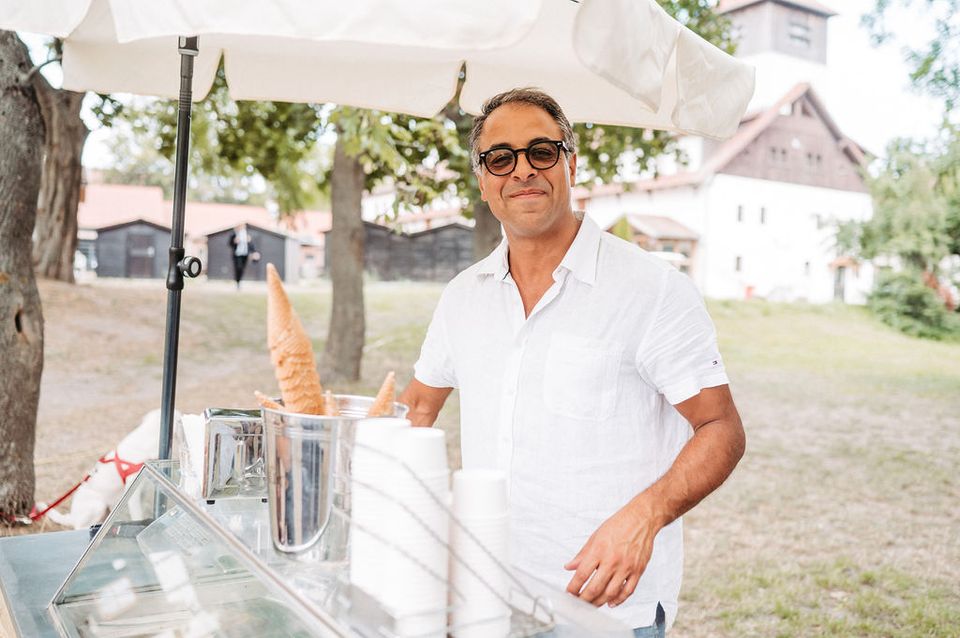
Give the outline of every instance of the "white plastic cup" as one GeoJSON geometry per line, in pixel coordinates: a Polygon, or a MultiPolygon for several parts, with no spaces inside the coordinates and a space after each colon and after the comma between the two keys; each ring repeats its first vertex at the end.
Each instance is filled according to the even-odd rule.
{"type": "MultiPolygon", "coordinates": [[[[509,577],[506,571],[509,561],[509,519],[501,513],[495,516],[466,518],[458,516],[450,531],[451,558],[449,567],[451,587],[450,597],[452,634],[457,638],[494,638],[508,635],[510,628],[510,608],[504,601],[509,599],[509,577]],[[454,589],[460,596],[453,594],[454,589]]],[[[478,495],[479,510],[495,511],[502,505],[496,488],[497,478],[491,475],[478,477],[476,481],[462,478],[458,481],[455,474],[454,486],[460,485],[459,493],[453,497],[466,498],[465,494],[478,495]]],[[[506,498],[504,486],[502,499],[506,498]]]]}
{"type": "Polygon", "coordinates": [[[508,501],[505,473],[495,470],[472,469],[456,471],[453,475],[453,509],[458,517],[479,519],[504,516],[508,511],[508,501]]]}
{"type": "Polygon", "coordinates": [[[355,524],[350,544],[350,578],[352,583],[375,597],[379,595],[381,587],[381,579],[386,559],[386,548],[378,537],[389,538],[390,530],[383,518],[391,505],[390,500],[377,491],[386,491],[389,484],[392,433],[412,427],[409,420],[397,418],[360,419],[356,424],[354,449],[351,461],[352,493],[351,516],[355,524]]]}
{"type": "MultiPolygon", "coordinates": [[[[444,431],[437,428],[428,428],[419,427],[399,430],[391,433],[390,439],[391,447],[390,451],[400,461],[405,464],[417,475],[431,475],[448,469],[446,443],[444,431]]],[[[403,476],[403,468],[399,468],[398,476],[403,476]]]]}
{"type": "Polygon", "coordinates": [[[397,618],[421,612],[446,609],[448,594],[448,554],[445,546],[434,539],[417,541],[395,542],[399,548],[387,548],[380,593],[381,600],[393,616],[397,618]]]}

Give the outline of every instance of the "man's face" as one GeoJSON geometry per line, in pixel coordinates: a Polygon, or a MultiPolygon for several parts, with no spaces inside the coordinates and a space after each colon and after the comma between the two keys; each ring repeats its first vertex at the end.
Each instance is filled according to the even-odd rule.
{"type": "MultiPolygon", "coordinates": [[[[508,236],[533,237],[548,235],[574,221],[570,202],[571,186],[575,176],[576,156],[564,153],[551,169],[539,170],[531,166],[525,153],[519,153],[513,172],[503,176],[494,175],[481,165],[478,179],[482,199],[487,202],[494,216],[503,224],[508,236]]],[[[478,142],[480,153],[502,145],[515,149],[525,149],[538,140],[562,140],[562,133],[559,126],[545,110],[535,106],[518,103],[510,103],[496,109],[487,118],[478,142]]]]}

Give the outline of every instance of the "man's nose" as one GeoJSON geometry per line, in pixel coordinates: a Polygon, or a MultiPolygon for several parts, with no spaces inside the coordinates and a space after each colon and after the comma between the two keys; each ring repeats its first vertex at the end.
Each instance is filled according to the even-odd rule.
{"type": "Polygon", "coordinates": [[[513,177],[521,181],[525,181],[537,173],[537,169],[530,164],[527,157],[526,151],[517,153],[516,165],[511,174],[513,177]]]}

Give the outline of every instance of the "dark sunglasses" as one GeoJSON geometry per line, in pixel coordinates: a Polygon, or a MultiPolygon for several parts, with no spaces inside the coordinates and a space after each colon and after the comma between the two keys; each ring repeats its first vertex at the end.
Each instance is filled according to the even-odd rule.
{"type": "Polygon", "coordinates": [[[494,148],[479,154],[480,163],[492,174],[496,176],[504,176],[509,174],[515,169],[520,153],[525,153],[529,165],[538,170],[544,170],[549,169],[556,165],[559,160],[561,151],[569,152],[563,141],[554,141],[547,140],[535,142],[525,149],[514,149],[506,147],[494,148]]]}

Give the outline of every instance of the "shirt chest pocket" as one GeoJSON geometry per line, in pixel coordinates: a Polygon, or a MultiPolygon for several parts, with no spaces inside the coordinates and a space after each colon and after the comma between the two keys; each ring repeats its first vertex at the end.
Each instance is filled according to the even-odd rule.
{"type": "Polygon", "coordinates": [[[544,399],[547,410],[558,415],[575,419],[600,420],[609,418],[614,412],[618,395],[619,375],[622,347],[612,342],[563,333],[554,333],[548,349],[543,380],[544,399]]]}

